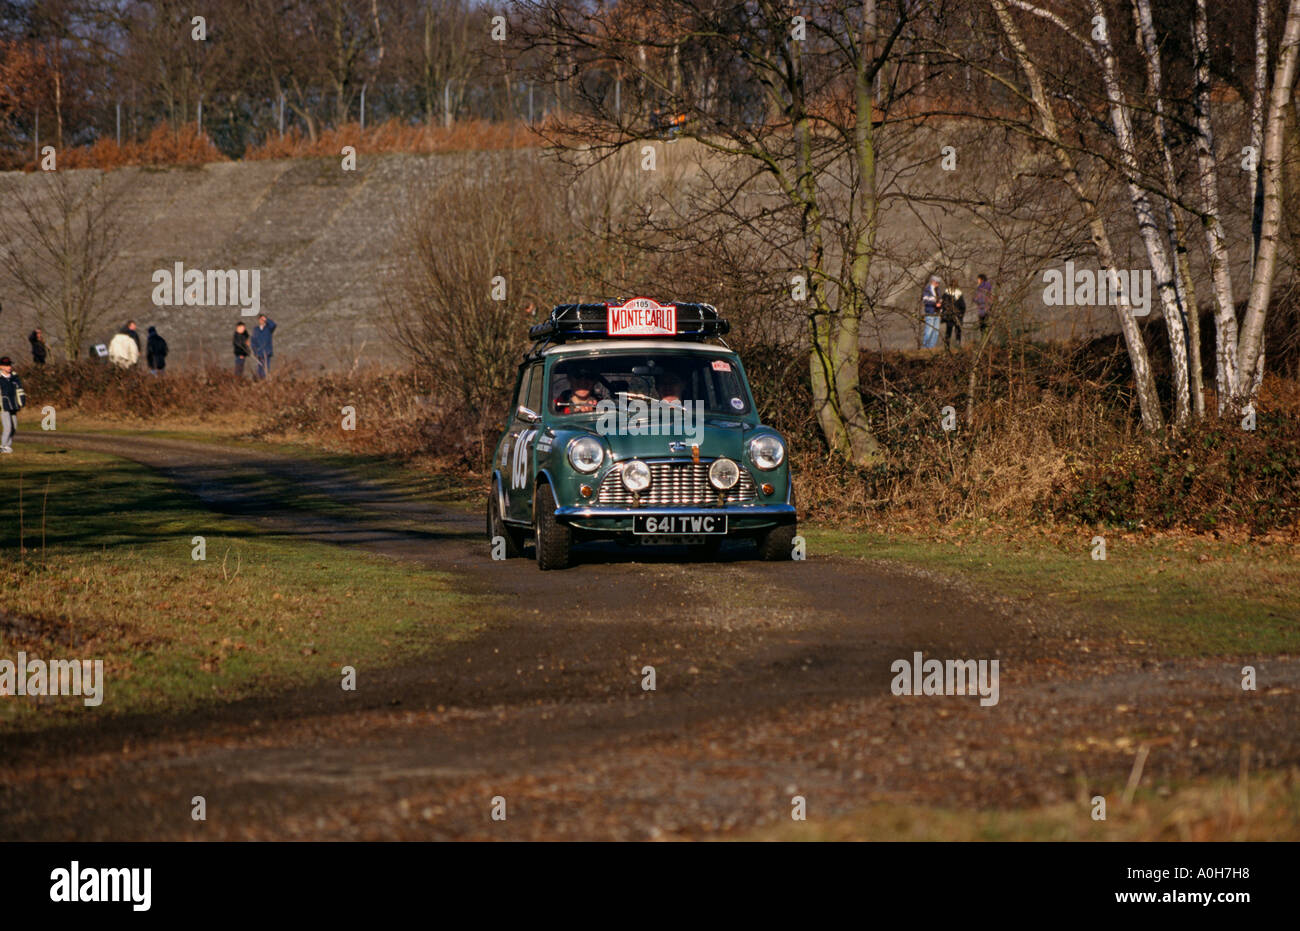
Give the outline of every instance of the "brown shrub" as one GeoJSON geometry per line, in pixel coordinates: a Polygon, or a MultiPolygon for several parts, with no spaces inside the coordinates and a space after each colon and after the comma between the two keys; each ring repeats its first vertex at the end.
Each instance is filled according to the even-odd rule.
{"type": "Polygon", "coordinates": [[[1014,346],[955,353],[907,352],[863,353],[860,372],[861,386],[874,431],[887,452],[886,463],[871,469],[855,469],[830,456],[812,413],[805,358],[777,349],[747,348],[744,357],[763,418],[788,436],[802,505],[815,518],[891,523],[940,522],[968,519],[1007,521],[1035,519],[1045,514],[1041,499],[1068,470],[1071,454],[1140,442],[1123,390],[1123,372],[1093,346],[1014,346]],[[967,405],[972,365],[976,370],[974,404],[967,405]]]}
{"type": "Polygon", "coordinates": [[[988,346],[976,362],[974,353],[899,352],[863,355],[862,387],[875,430],[889,457],[875,469],[852,469],[830,458],[809,412],[810,396],[802,370],[794,369],[778,384],[763,384],[777,368],[750,353],[747,364],[767,420],[791,437],[801,503],[813,517],[895,525],[931,524],[975,520],[1003,523],[1056,522],[1155,530],[1231,530],[1256,534],[1300,531],[1300,387],[1293,381],[1270,375],[1260,395],[1256,431],[1244,431],[1236,420],[1211,419],[1155,438],[1140,432],[1125,357],[1113,336],[1077,344],[988,346]],[[967,408],[971,366],[977,368],[975,403],[967,408]],[[955,425],[952,431],[943,429],[946,406],[955,425]]]}
{"type": "Polygon", "coordinates": [[[48,404],[93,418],[114,420],[125,427],[152,427],[180,420],[190,423],[238,423],[237,435],[247,438],[307,443],[327,449],[355,451],[425,461],[438,470],[469,472],[487,455],[464,437],[461,408],[431,399],[429,383],[412,372],[369,372],[353,375],[302,376],[287,368],[268,381],[238,380],[225,368],[152,377],[139,370],[121,371],[109,365],[84,362],[33,367],[22,372],[32,411],[48,404]],[[341,409],[347,405],[356,408],[356,431],[343,431],[341,409]]]}
{"type": "MultiPolygon", "coordinates": [[[[128,166],[148,166],[197,165],[228,160],[217,148],[206,134],[199,133],[196,124],[190,123],[174,130],[165,124],[155,127],[147,140],[141,143],[127,142],[120,146],[112,139],[102,138],[92,145],[70,149],[60,155],[60,168],[94,168],[107,170],[128,166]]],[[[34,161],[26,166],[27,170],[36,170],[38,163],[34,161]]]]}
{"type": "Polygon", "coordinates": [[[520,148],[537,145],[537,137],[522,123],[495,123],[479,120],[456,122],[449,128],[423,124],[412,125],[395,119],[362,130],[358,122],[323,130],[314,142],[295,127],[282,137],[272,136],[262,144],[246,151],[243,157],[248,160],[305,157],[338,156],[343,146],[350,145],[362,152],[432,153],[463,150],[496,150],[520,148]]]}
{"type": "Polygon", "coordinates": [[[1092,525],[1140,529],[1245,530],[1253,534],[1300,530],[1300,386],[1270,375],[1262,387],[1253,429],[1245,429],[1236,418],[1212,419],[1196,424],[1155,447],[1130,445],[1093,457],[1070,457],[1070,474],[1055,481],[1048,500],[1053,516],[1092,525]]]}
{"type": "MultiPolygon", "coordinates": [[[[242,157],[249,160],[338,156],[343,146],[351,145],[363,152],[433,153],[454,151],[519,149],[537,145],[540,139],[523,123],[496,123],[480,120],[469,120],[456,123],[449,128],[391,120],[362,131],[358,123],[323,130],[313,142],[295,127],[283,136],[271,136],[260,145],[249,148],[242,157]]],[[[90,145],[73,148],[59,153],[59,167],[108,170],[129,166],[191,166],[229,160],[206,134],[200,134],[194,122],[175,129],[160,123],[145,141],[119,144],[111,138],[102,138],[90,145]]],[[[29,171],[39,170],[39,160],[26,153],[11,152],[2,166],[29,171]]]]}

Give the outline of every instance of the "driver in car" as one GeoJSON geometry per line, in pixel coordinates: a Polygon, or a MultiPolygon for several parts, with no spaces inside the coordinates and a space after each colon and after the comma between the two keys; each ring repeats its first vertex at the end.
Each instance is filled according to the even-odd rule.
{"type": "Polygon", "coordinates": [[[561,414],[579,414],[595,412],[599,398],[595,394],[596,379],[589,371],[578,371],[571,376],[571,387],[560,394],[555,401],[555,410],[561,414]]]}

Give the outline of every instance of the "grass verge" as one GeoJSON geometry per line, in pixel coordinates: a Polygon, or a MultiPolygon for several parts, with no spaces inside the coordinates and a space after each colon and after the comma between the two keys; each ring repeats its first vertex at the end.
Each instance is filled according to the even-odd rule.
{"type": "Polygon", "coordinates": [[[473,632],[466,596],[455,592],[445,576],[414,566],[263,529],[209,512],[194,498],[146,468],[98,454],[26,448],[5,459],[0,478],[0,659],[14,660],[21,649],[31,658],[103,659],[106,684],[102,706],[91,709],[74,697],[0,697],[0,732],[84,722],[83,714],[180,713],[211,702],[249,697],[316,682],[339,681],[341,666],[390,665],[425,654],[473,632]],[[202,561],[193,558],[203,536],[202,561]]]}
{"type": "Polygon", "coordinates": [[[1093,819],[1090,801],[1008,811],[960,811],[916,805],[877,803],[846,816],[780,825],[743,838],[748,840],[817,841],[1300,841],[1300,773],[1265,773],[1236,781],[1219,780],[1136,792],[1131,804],[1111,803],[1103,821],[1093,819]]]}
{"type": "Polygon", "coordinates": [[[1011,538],[1004,534],[954,533],[941,541],[916,534],[855,533],[841,530],[811,528],[804,531],[810,554],[829,554],[887,560],[961,576],[992,594],[1030,598],[1066,609],[1097,624],[1137,646],[1149,646],[1174,657],[1298,652],[1300,641],[1300,547],[1284,542],[1230,542],[1195,536],[1140,537],[1135,535],[1107,535],[1105,560],[1093,559],[1093,535],[1081,532],[1078,536],[1027,533],[1011,538]]]}

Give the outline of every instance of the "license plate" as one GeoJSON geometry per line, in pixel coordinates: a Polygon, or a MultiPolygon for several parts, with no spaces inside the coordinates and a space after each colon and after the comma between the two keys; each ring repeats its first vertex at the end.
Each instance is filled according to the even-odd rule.
{"type": "Polygon", "coordinates": [[[633,531],[639,535],[721,535],[727,533],[727,515],[635,515],[633,531]]]}

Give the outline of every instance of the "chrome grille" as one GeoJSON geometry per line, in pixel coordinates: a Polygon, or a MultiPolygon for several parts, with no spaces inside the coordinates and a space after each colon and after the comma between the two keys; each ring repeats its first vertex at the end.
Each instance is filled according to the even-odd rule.
{"type": "MultiPolygon", "coordinates": [[[[719,492],[710,485],[708,479],[709,460],[697,464],[689,460],[648,462],[653,476],[650,487],[639,495],[640,507],[670,506],[704,506],[717,505],[719,492]]],[[[624,463],[617,463],[604,478],[596,499],[596,505],[614,507],[633,507],[633,494],[623,485],[621,475],[624,463]]],[[[747,471],[742,465],[738,484],[724,494],[723,503],[727,505],[751,503],[757,499],[757,487],[747,471]]]]}

